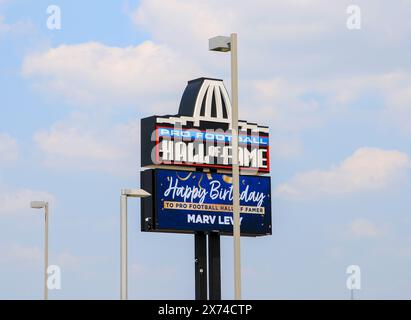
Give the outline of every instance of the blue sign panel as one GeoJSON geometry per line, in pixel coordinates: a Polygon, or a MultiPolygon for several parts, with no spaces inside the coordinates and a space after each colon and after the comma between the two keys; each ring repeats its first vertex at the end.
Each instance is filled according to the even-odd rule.
{"type": "MultiPolygon", "coordinates": [[[[231,143],[232,138],[232,134],[210,132],[195,130],[186,129],[184,130],[166,127],[157,128],[158,132],[158,137],[161,138],[165,137],[168,138],[176,138],[181,140],[179,141],[190,140],[195,140],[203,142],[208,141],[224,143],[231,143]]],[[[261,137],[258,135],[253,136],[251,135],[241,135],[240,133],[239,137],[239,144],[252,144],[260,146],[268,146],[269,141],[268,137],[261,137]]]]}
{"type": "MultiPolygon", "coordinates": [[[[154,170],[154,195],[155,224],[154,231],[190,232],[201,231],[209,232],[217,231],[223,234],[232,234],[233,227],[232,208],[232,179],[230,175],[211,173],[167,170],[154,170]]],[[[271,234],[271,213],[270,178],[259,176],[240,176],[241,235],[264,235],[271,234]]]]}

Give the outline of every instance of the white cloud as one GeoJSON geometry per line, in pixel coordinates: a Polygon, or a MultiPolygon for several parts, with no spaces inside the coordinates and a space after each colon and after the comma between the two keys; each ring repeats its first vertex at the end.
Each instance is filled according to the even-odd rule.
{"type": "MultiPolygon", "coordinates": [[[[277,139],[281,136],[293,135],[294,145],[298,146],[301,133],[312,128],[318,128],[348,116],[357,119],[365,114],[361,112],[366,110],[367,117],[372,117],[372,121],[377,125],[381,125],[406,135],[411,134],[411,127],[408,120],[411,116],[411,72],[390,72],[367,75],[354,75],[342,77],[331,77],[327,80],[319,79],[309,81],[289,79],[280,77],[261,80],[240,81],[240,117],[246,119],[269,125],[279,147],[286,146],[290,139],[277,139]]],[[[295,156],[300,153],[294,152],[295,156]]]]}
{"type": "MultiPolygon", "coordinates": [[[[251,6],[247,1],[228,0],[224,1],[214,0],[203,1],[183,0],[142,0],[130,14],[134,22],[139,28],[143,28],[150,33],[155,42],[170,44],[174,49],[182,48],[194,58],[210,56],[207,52],[207,38],[217,35],[227,35],[233,32],[238,32],[242,76],[249,71],[255,73],[256,69],[262,73],[268,74],[286,72],[283,74],[297,73],[308,76],[307,70],[317,73],[323,71],[329,73],[338,70],[343,71],[352,66],[364,66],[360,69],[369,67],[369,55],[373,54],[385,44],[404,46],[411,33],[411,24],[408,18],[409,4],[408,0],[398,1],[393,5],[387,5],[383,1],[361,0],[358,4],[362,10],[362,29],[356,33],[346,29],[347,7],[352,4],[352,0],[341,0],[331,4],[328,0],[254,0],[251,6]],[[360,59],[351,59],[356,56],[360,59]]],[[[388,60],[380,56],[377,61],[385,65],[388,60]]]]}
{"type": "Polygon", "coordinates": [[[314,85],[325,96],[329,96],[329,105],[345,108],[362,97],[372,97],[372,101],[368,104],[377,102],[382,106],[381,110],[378,110],[378,106],[362,103],[362,107],[366,108],[373,107],[375,111],[376,120],[379,116],[386,123],[392,124],[403,132],[408,134],[411,133],[411,127],[408,120],[411,116],[411,73],[405,71],[388,72],[375,74],[348,77],[326,81],[320,81],[314,85]]]}
{"type": "Polygon", "coordinates": [[[242,88],[245,93],[242,101],[244,106],[253,105],[253,108],[245,108],[240,111],[248,117],[258,117],[262,120],[269,118],[272,122],[273,126],[276,130],[300,132],[307,128],[319,126],[332,116],[338,116],[342,112],[347,112],[352,104],[360,100],[361,104],[356,106],[354,112],[360,108],[374,110],[372,114],[376,122],[393,125],[404,133],[411,134],[411,127],[408,120],[411,116],[411,73],[404,71],[400,72],[389,72],[366,75],[355,75],[343,77],[325,79],[319,79],[308,82],[304,81],[287,80],[283,78],[275,78],[263,80],[246,81],[242,88]]]}
{"type": "Polygon", "coordinates": [[[171,0],[166,2],[159,0],[142,0],[132,14],[133,21],[140,27],[144,27],[151,32],[155,39],[164,42],[169,41],[177,46],[189,42],[191,46],[196,45],[206,47],[206,42],[209,37],[221,34],[228,34],[234,30],[248,39],[252,35],[260,41],[278,39],[300,38],[331,31],[330,25],[335,27],[335,17],[338,13],[339,6],[330,6],[328,2],[323,0],[299,1],[292,0],[282,1],[254,0],[252,7],[249,3],[236,1],[224,1],[212,0],[205,2],[199,2],[188,0],[171,0]],[[318,19],[319,15],[323,19],[318,19]]]}
{"type": "Polygon", "coordinates": [[[10,190],[6,187],[0,185],[0,215],[7,215],[14,214],[30,210],[30,202],[34,200],[42,200],[51,202],[54,201],[54,196],[48,192],[32,190],[23,188],[15,190],[10,190]]]}
{"type": "MultiPolygon", "coordinates": [[[[31,80],[36,88],[42,91],[47,96],[58,96],[73,104],[80,105],[117,105],[142,103],[143,108],[153,99],[157,101],[162,97],[180,92],[187,80],[203,75],[198,65],[206,66],[208,61],[214,60],[220,74],[225,61],[220,55],[207,52],[207,38],[217,34],[227,34],[235,30],[241,34],[240,46],[257,50],[252,55],[257,61],[261,61],[263,56],[272,55],[270,43],[278,37],[285,39],[296,37],[312,36],[317,33],[330,32],[330,28],[323,20],[335,23],[328,12],[336,10],[335,6],[323,5],[326,1],[292,1],[272,3],[265,0],[260,0],[250,8],[249,4],[244,4],[233,1],[229,3],[218,1],[197,2],[180,0],[160,1],[142,1],[130,15],[136,24],[147,29],[153,35],[153,42],[147,41],[141,44],[124,48],[112,47],[96,42],[60,46],[41,53],[36,53],[26,56],[22,67],[23,75],[31,80]],[[277,18],[272,20],[271,10],[277,18]],[[286,16],[292,20],[281,18],[286,16]]],[[[243,50],[244,65],[249,71],[250,52],[243,50]]],[[[276,58],[269,61],[280,61],[276,58]]]]}
{"type": "Polygon", "coordinates": [[[379,237],[384,233],[382,229],[370,220],[362,218],[358,218],[353,221],[350,224],[347,229],[347,232],[349,236],[370,238],[379,237]]]}
{"type": "Polygon", "coordinates": [[[204,43],[204,49],[206,50],[207,39],[211,36],[224,32],[228,32],[233,18],[233,13],[227,10],[220,10],[225,7],[220,3],[219,9],[214,1],[201,2],[174,0],[170,0],[165,2],[160,0],[153,0],[151,1],[141,1],[137,8],[131,15],[133,20],[139,27],[143,27],[150,31],[154,39],[163,43],[171,43],[175,47],[190,51],[199,44],[200,41],[204,43]]]}
{"type": "Polygon", "coordinates": [[[123,48],[107,46],[96,42],[92,42],[74,45],[62,45],[56,48],[51,48],[47,52],[31,54],[24,59],[22,70],[24,76],[33,80],[35,87],[50,96],[56,95],[61,96],[68,102],[76,105],[117,107],[123,105],[140,105],[141,109],[147,108],[147,102],[154,98],[162,97],[180,92],[182,87],[191,76],[198,73],[197,67],[181,57],[166,46],[157,45],[150,41],[146,41],[136,46],[131,46],[123,48]]]}
{"type": "MultiPolygon", "coordinates": [[[[275,130],[298,131],[325,123],[330,113],[324,112],[333,108],[333,101],[340,109],[357,97],[373,90],[379,94],[385,105],[385,113],[381,118],[385,120],[391,120],[404,131],[411,132],[407,119],[411,117],[410,85],[409,74],[391,83],[392,70],[405,70],[410,67],[408,56],[402,53],[411,50],[406,41],[411,36],[411,21],[408,17],[409,1],[400,1],[393,5],[386,5],[383,1],[363,0],[357,5],[361,6],[363,18],[362,29],[356,33],[346,29],[347,7],[353,3],[347,0],[331,4],[326,0],[281,0],[277,1],[263,0],[253,1],[252,7],[248,2],[211,0],[206,2],[187,0],[142,0],[131,14],[133,21],[139,28],[143,27],[151,34],[153,41],[166,44],[177,51],[184,51],[185,59],[201,61],[207,70],[219,74],[228,69],[227,60],[220,55],[207,52],[207,38],[216,35],[227,35],[234,31],[239,33],[240,75],[240,106],[254,106],[250,109],[241,109],[241,117],[258,116],[272,120],[272,126],[275,130]],[[304,99],[305,94],[320,93],[327,103],[320,111],[318,98],[304,99]],[[257,95],[265,97],[264,102],[257,95]],[[387,54],[386,43],[390,49],[387,54]]],[[[376,111],[373,116],[380,117],[376,111]]]]}
{"type": "Polygon", "coordinates": [[[306,52],[302,47],[323,41],[325,36],[331,37],[335,31],[341,32],[339,25],[345,25],[345,8],[343,4],[336,4],[330,5],[328,1],[322,0],[303,1],[293,0],[283,1],[255,0],[251,6],[249,2],[212,0],[206,1],[178,0],[163,1],[159,0],[142,0],[130,15],[138,28],[142,28],[151,34],[153,41],[160,43],[165,43],[175,50],[182,53],[187,60],[200,62],[204,69],[210,72],[212,76],[228,75],[229,66],[228,55],[208,52],[208,38],[218,35],[229,35],[233,32],[238,33],[239,41],[239,63],[241,80],[247,80],[270,77],[274,74],[278,76],[289,75],[308,69],[315,65],[322,66],[326,61],[316,52],[306,52]],[[289,68],[285,72],[284,67],[289,68]]]}
{"type": "Polygon", "coordinates": [[[257,121],[262,124],[269,124],[274,132],[289,133],[298,133],[305,129],[318,126],[326,116],[325,111],[315,98],[306,98],[304,97],[312,92],[311,86],[293,81],[288,81],[282,78],[272,78],[274,79],[246,81],[242,84],[241,104],[240,108],[241,118],[247,119],[251,121],[257,121]]]}
{"type": "Polygon", "coordinates": [[[112,126],[100,125],[94,118],[81,114],[77,114],[64,121],[56,123],[48,130],[40,130],[34,136],[34,140],[44,157],[44,165],[58,169],[78,170],[101,171],[117,174],[135,171],[138,164],[139,148],[138,140],[140,135],[140,128],[139,121],[135,120],[128,123],[112,126]]]}
{"type": "Polygon", "coordinates": [[[278,186],[275,191],[277,195],[281,196],[299,198],[304,198],[333,195],[343,195],[357,192],[378,190],[386,188],[396,182],[406,171],[411,165],[411,161],[407,154],[402,153],[398,151],[389,151],[376,148],[371,148],[365,147],[357,150],[349,157],[336,166],[326,170],[315,170],[298,174],[293,177],[288,181],[278,186]]]}
{"type": "Polygon", "coordinates": [[[18,156],[18,145],[16,140],[7,134],[1,133],[0,134],[0,164],[3,164],[10,163],[17,160],[18,156]]]}

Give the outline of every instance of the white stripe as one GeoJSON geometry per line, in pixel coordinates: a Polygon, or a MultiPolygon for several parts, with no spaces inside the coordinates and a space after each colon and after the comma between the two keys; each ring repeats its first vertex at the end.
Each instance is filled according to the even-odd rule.
{"type": "Polygon", "coordinates": [[[231,102],[226,89],[224,85],[221,82],[220,87],[222,89],[221,92],[223,94],[223,98],[225,103],[227,115],[228,117],[228,121],[229,119],[231,123],[232,115],[232,107],[231,102]]]}
{"type": "Polygon", "coordinates": [[[193,117],[195,118],[199,118],[201,113],[202,102],[204,98],[206,92],[209,85],[209,83],[205,81],[204,82],[202,86],[199,91],[196,101],[195,106],[193,117]]]}
{"type": "Polygon", "coordinates": [[[206,95],[205,112],[205,118],[211,118],[211,111],[212,99],[212,95],[214,91],[215,86],[214,84],[210,84],[208,87],[207,96],[206,95]]]}
{"type": "Polygon", "coordinates": [[[221,93],[221,88],[218,86],[217,88],[216,86],[214,92],[215,96],[216,106],[217,114],[217,118],[222,119],[223,119],[223,115],[221,93]]]}

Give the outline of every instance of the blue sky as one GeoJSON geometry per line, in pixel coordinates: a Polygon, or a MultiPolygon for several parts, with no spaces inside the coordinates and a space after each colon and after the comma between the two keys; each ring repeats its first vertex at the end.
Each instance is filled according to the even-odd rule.
{"type": "MultiPolygon", "coordinates": [[[[229,88],[229,56],[207,51],[207,38],[236,31],[239,38],[240,118],[270,126],[274,233],[269,237],[242,240],[243,298],[348,299],[346,266],[360,265],[362,273],[362,290],[355,294],[361,299],[384,298],[410,299],[411,295],[411,206],[409,199],[411,188],[411,120],[410,2],[405,0],[390,4],[381,0],[333,1],[252,1],[211,1],[157,0],[129,1],[54,1],[0,0],[0,268],[0,299],[42,299],[42,269],[43,221],[40,214],[29,209],[30,200],[41,198],[51,200],[50,262],[62,268],[62,290],[50,292],[51,299],[117,299],[119,294],[119,193],[121,188],[139,186],[140,156],[139,120],[145,116],[176,113],[182,92],[188,80],[203,76],[222,78],[229,88]],[[361,30],[347,30],[347,7],[355,2],[361,9],[361,30]],[[59,5],[62,17],[62,30],[47,30],[47,6],[59,5]]],[[[129,201],[129,222],[130,299],[165,298],[192,299],[194,294],[193,235],[142,234],[139,230],[139,202],[129,201]]],[[[233,298],[232,238],[222,240],[223,298],[233,298]]]]}

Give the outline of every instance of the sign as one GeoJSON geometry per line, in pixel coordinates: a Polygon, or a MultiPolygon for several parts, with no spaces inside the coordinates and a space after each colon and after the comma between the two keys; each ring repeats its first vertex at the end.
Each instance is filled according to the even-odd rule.
{"type": "MultiPolygon", "coordinates": [[[[141,154],[142,167],[157,168],[167,166],[191,168],[207,168],[231,171],[232,162],[231,133],[231,103],[226,89],[221,79],[200,78],[188,82],[182,97],[178,114],[173,116],[154,116],[142,119],[141,126],[142,147],[141,154]]],[[[268,127],[239,120],[239,160],[241,168],[255,174],[269,172],[269,134],[268,127]]]]}
{"type": "MultiPolygon", "coordinates": [[[[213,130],[208,131],[188,129],[177,129],[170,127],[160,126],[156,126],[156,163],[168,165],[181,165],[202,167],[221,168],[231,169],[232,161],[232,149],[230,145],[232,137],[231,134],[217,132],[213,130]]],[[[268,172],[268,137],[262,136],[239,135],[239,163],[242,168],[246,170],[254,170],[257,172],[268,172]]]]}
{"type": "MultiPolygon", "coordinates": [[[[205,232],[216,232],[227,235],[232,234],[233,227],[231,174],[232,170],[232,108],[228,93],[221,79],[199,78],[188,82],[181,99],[178,113],[174,115],[153,116],[141,119],[141,164],[146,170],[141,172],[141,187],[153,196],[141,200],[141,231],[186,233],[205,232]]],[[[247,236],[259,236],[271,234],[271,197],[270,178],[262,175],[270,173],[270,144],[268,127],[239,119],[238,136],[239,140],[238,153],[241,172],[240,187],[241,198],[240,202],[241,234],[247,236]]]]}
{"type": "MultiPolygon", "coordinates": [[[[141,175],[142,187],[153,196],[142,200],[142,231],[172,232],[181,233],[192,233],[198,231],[210,232],[215,231],[231,236],[233,228],[232,207],[232,177],[226,174],[155,169],[143,171],[141,175]]],[[[246,236],[255,236],[271,234],[271,213],[270,178],[261,176],[240,176],[240,207],[241,235],[246,236]]]]}

